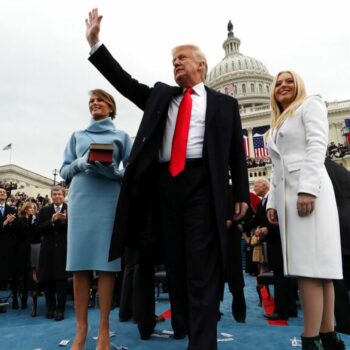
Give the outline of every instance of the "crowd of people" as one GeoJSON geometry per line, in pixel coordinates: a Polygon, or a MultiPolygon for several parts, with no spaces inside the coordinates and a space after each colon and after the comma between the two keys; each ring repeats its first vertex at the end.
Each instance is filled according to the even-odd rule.
{"type": "Polygon", "coordinates": [[[61,293],[59,292],[57,309],[55,295],[57,287],[52,281],[56,281],[57,274],[61,274],[62,280],[66,279],[65,259],[66,251],[65,235],[66,227],[66,218],[57,214],[46,218],[44,214],[57,206],[65,207],[65,189],[60,187],[52,187],[50,200],[48,196],[42,197],[39,193],[36,198],[28,196],[24,193],[9,194],[4,187],[0,186],[2,211],[0,215],[1,222],[0,247],[2,262],[0,270],[0,280],[5,288],[9,280],[12,294],[12,308],[19,309],[19,296],[21,301],[20,308],[25,309],[29,306],[27,305],[29,289],[32,293],[33,301],[32,316],[36,316],[36,310],[37,296],[41,290],[45,290],[46,303],[47,307],[47,317],[62,321],[64,312],[65,298],[60,296],[66,293],[66,286],[62,282],[61,293]]]}
{"type": "Polygon", "coordinates": [[[270,157],[257,157],[255,158],[251,157],[247,157],[246,160],[248,169],[249,168],[258,167],[262,167],[268,164],[271,164],[271,160],[270,157]]]}
{"type": "Polygon", "coordinates": [[[350,150],[349,145],[340,143],[339,142],[337,146],[334,142],[332,142],[328,145],[327,150],[327,157],[331,159],[337,158],[341,158],[345,156],[346,154],[350,154],[350,150]]]}
{"type": "MultiPolygon", "coordinates": [[[[337,146],[334,142],[330,142],[327,147],[327,158],[332,159],[341,158],[348,154],[350,154],[350,149],[348,145],[346,144],[338,143],[337,146]]],[[[268,164],[271,164],[271,158],[269,157],[247,157],[246,159],[248,168],[261,167],[262,167],[268,164]]]]}

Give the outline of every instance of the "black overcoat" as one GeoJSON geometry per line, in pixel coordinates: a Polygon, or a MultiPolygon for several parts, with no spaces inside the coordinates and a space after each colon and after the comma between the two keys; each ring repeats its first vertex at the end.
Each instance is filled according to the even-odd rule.
{"type": "MultiPolygon", "coordinates": [[[[39,280],[45,282],[45,281],[60,280],[67,278],[66,267],[67,243],[67,221],[56,220],[54,224],[51,223],[52,216],[55,212],[54,205],[52,204],[41,209],[38,216],[37,233],[41,235],[42,239],[39,261],[39,280]]],[[[61,212],[67,211],[67,205],[64,203],[62,207],[61,212]]]]}
{"type": "MultiPolygon", "coordinates": [[[[182,93],[182,89],[159,82],[152,87],[140,83],[129,75],[112,56],[103,44],[89,59],[95,66],[120,93],[137,105],[144,112],[125,173],[116,214],[115,228],[112,237],[110,253],[110,260],[121,256],[125,244],[132,244],[142,230],[153,231],[159,222],[148,212],[146,220],[138,220],[145,210],[153,212],[151,203],[156,192],[157,173],[155,169],[169,107],[170,102],[174,95],[182,93]],[[145,227],[144,223],[148,219],[149,226],[145,227]],[[142,227],[137,224],[142,221],[142,227]]],[[[237,100],[206,87],[207,97],[207,104],[203,153],[203,160],[209,177],[217,227],[223,260],[225,263],[227,231],[226,227],[227,205],[227,185],[229,181],[229,169],[233,186],[233,202],[249,202],[249,189],[245,155],[239,110],[237,100]]]]}
{"type": "Polygon", "coordinates": [[[5,281],[9,280],[12,276],[14,271],[15,266],[14,255],[15,249],[18,241],[17,234],[17,219],[4,227],[3,222],[8,214],[15,214],[17,213],[15,209],[5,204],[4,212],[4,216],[0,214],[0,281],[5,281]]]}
{"type": "Polygon", "coordinates": [[[33,220],[33,216],[29,216],[29,218],[23,217],[18,218],[17,225],[17,231],[16,229],[17,237],[17,243],[15,249],[14,255],[15,263],[15,270],[19,275],[23,274],[30,265],[30,244],[34,241],[35,237],[36,222],[33,220]]]}
{"type": "Polygon", "coordinates": [[[350,256],[350,173],[347,169],[331,160],[326,157],[325,164],[326,168],[329,176],[332,182],[335,194],[337,205],[339,218],[341,239],[342,256],[350,256]]]}

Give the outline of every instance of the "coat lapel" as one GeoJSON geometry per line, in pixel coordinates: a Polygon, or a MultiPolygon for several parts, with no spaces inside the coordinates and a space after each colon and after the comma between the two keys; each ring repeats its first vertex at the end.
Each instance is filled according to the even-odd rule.
{"type": "Polygon", "coordinates": [[[268,145],[271,152],[271,150],[273,151],[279,155],[280,155],[280,153],[274,140],[272,134],[272,129],[268,136],[268,145]]]}
{"type": "Polygon", "coordinates": [[[205,121],[206,119],[206,126],[210,123],[213,118],[215,117],[217,109],[220,107],[220,95],[213,90],[207,87],[205,87],[207,92],[207,107],[205,121]]]}
{"type": "Polygon", "coordinates": [[[161,117],[167,118],[167,114],[169,106],[171,100],[174,96],[182,94],[183,90],[181,87],[172,86],[162,91],[162,94],[157,97],[156,104],[157,108],[152,110],[152,115],[147,114],[147,119],[146,116],[146,111],[142,121],[135,140],[131,154],[129,160],[129,164],[133,163],[143,149],[145,141],[149,139],[158,125],[162,122],[161,117]]]}

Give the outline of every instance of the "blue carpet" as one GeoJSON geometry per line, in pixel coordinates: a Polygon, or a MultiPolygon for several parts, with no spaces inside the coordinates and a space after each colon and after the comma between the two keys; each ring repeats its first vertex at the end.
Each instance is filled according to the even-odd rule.
{"type": "MultiPolygon", "coordinates": [[[[245,293],[247,305],[247,319],[245,324],[239,324],[234,321],[231,314],[231,303],[232,297],[228,290],[225,291],[225,298],[221,306],[221,310],[224,314],[218,324],[218,349],[223,350],[250,350],[254,349],[271,350],[298,349],[291,346],[291,339],[295,337],[299,340],[302,329],[302,313],[299,308],[299,318],[292,318],[288,320],[288,326],[270,326],[263,316],[263,309],[258,306],[258,298],[255,288],[256,282],[255,278],[245,275],[245,293]]],[[[38,316],[34,318],[30,316],[30,309],[22,310],[13,310],[9,307],[7,312],[0,315],[0,329],[1,333],[0,344],[0,350],[60,350],[59,342],[64,339],[73,339],[75,330],[75,318],[72,299],[68,299],[65,319],[60,322],[45,319],[44,297],[39,297],[38,316]]],[[[116,335],[110,339],[116,350],[121,344],[131,350],[156,350],[160,349],[175,350],[186,350],[187,339],[175,340],[161,332],[165,331],[171,331],[170,319],[157,324],[156,332],[161,337],[153,337],[147,341],[140,341],[136,325],[130,322],[120,323],[118,319],[118,309],[113,309],[110,317],[111,331],[115,331],[116,335]]],[[[99,308],[89,309],[89,320],[90,328],[86,350],[95,350],[96,340],[92,338],[97,336],[99,308]]],[[[166,294],[162,294],[157,300],[157,315],[169,309],[169,301],[166,294]]],[[[350,336],[342,335],[343,340],[350,350],[350,336]]],[[[70,342],[66,348],[70,349],[70,342]]]]}

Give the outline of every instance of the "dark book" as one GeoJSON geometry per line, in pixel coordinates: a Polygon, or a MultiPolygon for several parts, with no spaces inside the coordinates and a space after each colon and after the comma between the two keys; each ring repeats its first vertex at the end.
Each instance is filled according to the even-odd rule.
{"type": "Polygon", "coordinates": [[[90,144],[90,150],[88,160],[89,163],[93,163],[96,161],[98,161],[105,165],[108,165],[112,163],[113,157],[113,153],[114,145],[112,144],[97,144],[93,143],[95,144],[90,144]]]}

